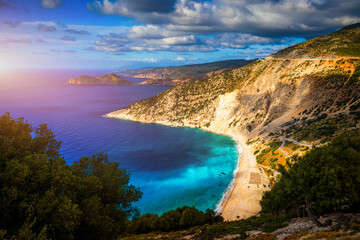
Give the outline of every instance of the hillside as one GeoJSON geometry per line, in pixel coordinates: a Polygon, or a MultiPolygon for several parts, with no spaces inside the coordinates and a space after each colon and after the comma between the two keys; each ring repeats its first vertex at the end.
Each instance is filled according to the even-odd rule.
{"type": "Polygon", "coordinates": [[[276,53],[269,57],[276,58],[285,58],[294,59],[299,58],[303,59],[324,58],[354,57],[360,57],[360,31],[359,24],[352,24],[354,25],[347,26],[336,32],[332,33],[312,39],[300,44],[287,48],[276,53]]]}
{"type": "Polygon", "coordinates": [[[123,78],[113,73],[109,73],[111,74],[102,75],[102,76],[95,77],[84,75],[70,79],[68,82],[69,84],[84,85],[134,85],[134,83],[126,80],[123,78]]]}
{"type": "Polygon", "coordinates": [[[142,78],[150,78],[140,84],[147,85],[163,85],[174,86],[180,83],[196,80],[200,80],[219,74],[224,71],[246,65],[255,60],[247,60],[239,59],[237,60],[230,60],[220,61],[208,63],[187,65],[181,66],[164,67],[152,68],[144,68],[140,69],[119,71],[119,74],[135,77],[142,78]]]}
{"type": "Polygon", "coordinates": [[[278,164],[285,165],[292,161],[281,151],[283,146],[289,155],[306,152],[309,148],[293,145],[297,140],[310,145],[326,143],[339,134],[350,131],[358,131],[360,120],[360,69],[359,48],[357,39],[360,28],[354,27],[319,37],[281,51],[263,60],[258,60],[243,67],[221,73],[203,81],[195,81],[178,85],[154,97],[140,101],[106,116],[110,117],[175,126],[198,127],[209,131],[234,137],[242,145],[243,150],[236,180],[233,188],[222,205],[222,214],[225,219],[231,220],[248,217],[257,213],[260,209],[259,201],[264,191],[268,190],[268,185],[275,181],[278,164]],[[283,137],[294,140],[295,142],[286,142],[283,137]],[[340,47],[338,42],[348,42],[340,47]],[[317,59],[306,59],[311,56],[317,59]]]}

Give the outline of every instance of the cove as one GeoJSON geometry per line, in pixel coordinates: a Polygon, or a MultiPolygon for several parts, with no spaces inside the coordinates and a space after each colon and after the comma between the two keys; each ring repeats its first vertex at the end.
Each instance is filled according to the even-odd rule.
{"type": "Polygon", "coordinates": [[[61,153],[67,163],[71,164],[80,157],[90,155],[96,152],[107,152],[110,161],[116,161],[131,174],[130,182],[143,192],[143,197],[136,205],[142,213],[161,213],[184,206],[194,206],[201,210],[214,209],[233,178],[232,173],[236,167],[238,155],[235,142],[229,137],[206,132],[200,129],[173,127],[106,118],[103,115],[139,100],[153,96],[169,88],[158,86],[77,86],[64,84],[69,78],[84,74],[95,75],[106,74],[109,70],[83,70],[29,70],[4,74],[0,75],[0,115],[10,111],[11,117],[23,117],[35,126],[41,123],[47,123],[54,133],[57,139],[62,141],[61,153]]]}

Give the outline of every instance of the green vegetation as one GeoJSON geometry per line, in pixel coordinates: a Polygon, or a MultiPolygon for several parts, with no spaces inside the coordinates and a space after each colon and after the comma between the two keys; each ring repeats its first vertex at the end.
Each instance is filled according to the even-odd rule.
{"type": "Polygon", "coordinates": [[[61,142],[57,141],[53,133],[47,128],[46,124],[42,124],[38,127],[34,128],[22,118],[12,119],[8,113],[0,117],[0,180],[1,184],[0,197],[0,239],[112,239],[125,231],[127,219],[138,214],[137,209],[133,207],[132,203],[138,200],[142,194],[139,190],[129,183],[129,174],[123,169],[118,168],[118,163],[108,161],[105,153],[98,153],[88,157],[83,157],[70,166],[66,165],[64,160],[59,153],[61,142]]]}
{"type": "Polygon", "coordinates": [[[223,218],[215,213],[213,210],[207,209],[205,213],[198,210],[193,207],[184,207],[166,212],[159,217],[158,215],[154,214],[145,214],[137,218],[134,218],[129,224],[129,233],[138,234],[160,231],[164,232],[175,231],[186,229],[196,226],[208,224],[212,224],[223,221],[223,218]]]}
{"type": "Polygon", "coordinates": [[[352,75],[350,79],[350,81],[355,82],[359,82],[360,80],[360,63],[358,62],[352,75]]]}
{"type": "Polygon", "coordinates": [[[334,138],[335,136],[343,134],[344,132],[351,131],[351,129],[356,129],[356,125],[360,119],[358,116],[359,112],[354,110],[350,115],[346,116],[342,114],[337,114],[327,118],[323,118],[321,114],[319,117],[311,119],[306,119],[297,125],[293,125],[286,130],[286,133],[299,141],[305,140],[310,141],[319,140],[327,142],[334,138]]]}
{"type": "Polygon", "coordinates": [[[280,179],[274,186],[271,191],[265,192],[261,203],[263,213],[271,213],[275,216],[279,216],[280,213],[297,212],[307,211],[308,216],[319,226],[323,225],[317,219],[317,215],[341,210],[343,205],[347,205],[352,211],[360,211],[360,136],[358,133],[354,136],[346,137],[339,137],[335,139],[328,145],[314,149],[309,152],[303,157],[295,157],[293,165],[287,171],[283,166],[279,166],[279,170],[282,175],[280,179]]]}
{"type": "Polygon", "coordinates": [[[322,36],[314,38],[300,44],[289,47],[274,54],[272,56],[276,58],[285,58],[283,57],[292,58],[311,58],[328,56],[334,55],[338,56],[359,57],[360,55],[360,38],[359,36],[360,26],[349,29],[342,29],[336,32],[332,33],[322,36]]]}
{"type": "MultiPolygon", "coordinates": [[[[272,156],[276,156],[276,154],[274,152],[280,147],[282,142],[274,140],[266,145],[268,146],[267,148],[262,150],[256,157],[258,163],[261,164],[266,160],[266,158],[265,156],[271,152],[272,156]]],[[[278,160],[276,159],[278,158],[273,158],[272,157],[273,161],[271,161],[271,165],[272,165],[274,169],[275,165],[274,163],[275,161],[274,159],[278,160]]]]}

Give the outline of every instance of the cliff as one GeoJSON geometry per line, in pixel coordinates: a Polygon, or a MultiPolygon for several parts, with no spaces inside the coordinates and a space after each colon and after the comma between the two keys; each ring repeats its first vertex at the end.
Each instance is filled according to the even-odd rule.
{"type": "Polygon", "coordinates": [[[111,74],[102,75],[102,76],[95,77],[84,75],[70,79],[68,82],[69,84],[86,85],[134,85],[135,83],[128,81],[121,77],[113,73],[109,73],[111,74]]]}
{"type": "Polygon", "coordinates": [[[264,174],[273,182],[277,174],[276,168],[280,164],[285,165],[291,160],[278,150],[284,137],[312,144],[324,144],[334,137],[348,131],[357,131],[360,126],[360,64],[359,27],[337,31],[283,50],[263,60],[259,60],[240,68],[225,72],[202,81],[196,81],[180,84],[154,97],[137,102],[127,107],[108,114],[107,116],[137,121],[157,123],[174,126],[199,127],[212,132],[234,136],[242,146],[244,155],[239,170],[233,191],[229,193],[228,200],[223,203],[223,216],[228,220],[246,217],[255,214],[259,207],[250,212],[245,209],[253,205],[258,206],[259,197],[267,188],[264,174]],[[248,181],[249,189],[254,195],[241,200],[232,196],[241,194],[240,178],[248,181]],[[231,200],[233,204],[227,204],[231,200]]]}
{"type": "Polygon", "coordinates": [[[255,60],[247,60],[239,59],[237,60],[230,60],[220,61],[208,63],[187,65],[181,66],[164,67],[152,68],[145,68],[133,70],[126,70],[118,72],[124,75],[140,78],[151,78],[141,83],[143,85],[159,85],[174,86],[181,83],[192,81],[205,79],[212,76],[219,74],[224,71],[236,68],[245,65],[255,60]]]}

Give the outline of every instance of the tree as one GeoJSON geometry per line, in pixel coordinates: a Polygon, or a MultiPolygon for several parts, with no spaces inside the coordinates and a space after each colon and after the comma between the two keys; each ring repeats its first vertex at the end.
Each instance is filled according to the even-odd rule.
{"type": "Polygon", "coordinates": [[[79,227],[75,232],[76,239],[97,239],[99,235],[107,239],[115,237],[126,230],[124,222],[131,216],[136,213],[136,209],[132,207],[132,203],[139,200],[142,194],[139,190],[132,185],[129,185],[129,174],[123,169],[118,169],[118,163],[114,162],[109,162],[105,153],[98,153],[89,157],[82,157],[70,167],[77,178],[76,193],[76,198],[80,209],[83,214],[79,227]]]}
{"type": "Polygon", "coordinates": [[[360,135],[347,137],[339,137],[333,140],[333,142],[325,146],[317,148],[311,151],[303,157],[298,159],[288,171],[281,170],[282,176],[279,182],[275,184],[272,190],[264,194],[261,204],[264,212],[271,212],[275,213],[281,209],[296,209],[304,205],[308,215],[317,226],[323,225],[318,220],[316,215],[341,209],[341,203],[348,203],[354,210],[360,203],[360,135]]]}
{"type": "Polygon", "coordinates": [[[127,219],[137,211],[131,204],[141,198],[141,192],[129,183],[129,174],[123,169],[119,169],[117,163],[109,162],[105,153],[99,153],[89,157],[84,157],[71,166],[66,165],[64,160],[59,153],[61,142],[57,141],[51,130],[44,123],[35,129],[22,118],[12,119],[8,113],[0,117],[0,180],[1,184],[0,195],[0,234],[1,238],[30,239],[43,239],[47,238],[56,239],[97,239],[112,238],[117,234],[122,233],[125,229],[127,219]]]}
{"type": "Polygon", "coordinates": [[[162,231],[167,232],[171,231],[175,231],[183,229],[188,229],[195,226],[206,224],[211,224],[223,221],[223,218],[219,215],[216,214],[213,210],[207,209],[205,213],[193,207],[184,206],[175,210],[171,210],[165,213],[159,217],[155,214],[150,214],[148,213],[141,216],[135,218],[130,221],[130,232],[138,234],[151,232],[162,231]]]}
{"type": "Polygon", "coordinates": [[[188,228],[194,226],[201,225],[205,223],[205,214],[200,211],[196,209],[194,208],[196,207],[191,207],[186,209],[182,212],[180,222],[179,222],[181,227],[186,228],[188,228]]]}
{"type": "Polygon", "coordinates": [[[159,219],[158,215],[148,213],[143,215],[138,218],[133,219],[131,223],[130,231],[133,233],[141,234],[142,233],[146,233],[159,230],[159,219]]]}
{"type": "Polygon", "coordinates": [[[165,212],[159,219],[159,229],[166,232],[174,230],[179,230],[180,228],[180,224],[181,214],[179,211],[175,210],[170,210],[172,211],[165,212]]]}

